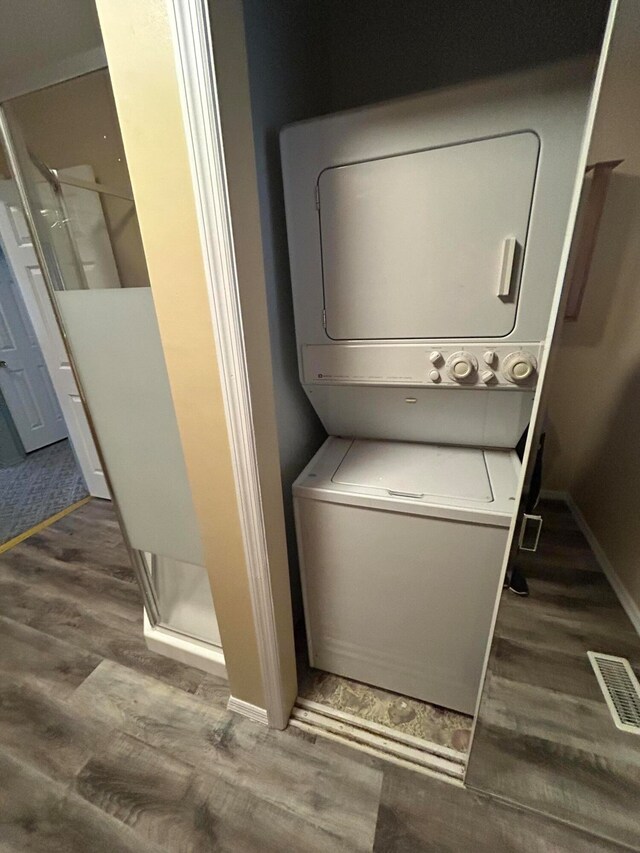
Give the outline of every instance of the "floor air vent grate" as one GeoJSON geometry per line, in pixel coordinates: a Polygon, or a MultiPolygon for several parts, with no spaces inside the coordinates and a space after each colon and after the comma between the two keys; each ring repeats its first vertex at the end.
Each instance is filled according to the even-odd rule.
{"type": "Polygon", "coordinates": [[[589,651],[587,653],[616,726],[623,731],[640,734],[640,684],[627,659],[619,657],[589,651]]]}

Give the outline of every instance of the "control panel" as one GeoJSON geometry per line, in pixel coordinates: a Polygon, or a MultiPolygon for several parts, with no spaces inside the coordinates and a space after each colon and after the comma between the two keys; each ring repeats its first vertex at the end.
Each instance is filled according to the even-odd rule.
{"type": "Polygon", "coordinates": [[[542,349],[541,343],[525,343],[519,344],[446,342],[442,344],[432,343],[428,348],[423,344],[345,344],[311,345],[302,347],[303,382],[317,384],[349,384],[400,385],[466,388],[497,388],[511,390],[535,388],[542,349]]]}

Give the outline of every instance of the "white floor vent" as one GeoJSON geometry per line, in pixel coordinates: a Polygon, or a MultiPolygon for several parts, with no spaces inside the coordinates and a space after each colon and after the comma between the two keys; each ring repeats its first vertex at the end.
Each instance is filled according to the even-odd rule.
{"type": "Polygon", "coordinates": [[[626,732],[640,734],[640,684],[627,659],[619,657],[589,651],[587,653],[608,706],[617,727],[626,732]]]}

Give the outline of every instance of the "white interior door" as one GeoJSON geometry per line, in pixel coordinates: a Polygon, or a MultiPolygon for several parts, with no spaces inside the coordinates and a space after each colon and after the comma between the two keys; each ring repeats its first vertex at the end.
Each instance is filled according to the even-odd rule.
{"type": "Polygon", "coordinates": [[[67,436],[67,429],[51,381],[44,358],[12,271],[6,257],[1,257],[0,265],[0,387],[25,450],[29,452],[60,440],[67,436]]]}
{"type": "MultiPolygon", "coordinates": [[[[59,328],[54,313],[13,181],[1,181],[0,186],[0,234],[9,263],[19,287],[51,377],[53,384],[76,455],[89,491],[94,496],[109,499],[109,494],[105,479],[59,328]]],[[[87,196],[96,195],[86,191],[87,196]]]]}

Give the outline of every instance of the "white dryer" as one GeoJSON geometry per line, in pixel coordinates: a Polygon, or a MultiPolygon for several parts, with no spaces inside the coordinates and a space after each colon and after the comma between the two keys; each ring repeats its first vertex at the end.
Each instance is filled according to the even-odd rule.
{"type": "Polygon", "coordinates": [[[529,419],[541,351],[557,281],[590,94],[592,63],[573,62],[433,92],[290,125],[280,133],[291,274],[301,382],[329,434],[506,447],[514,447],[529,419]],[[442,430],[443,407],[455,414],[442,430]]]}
{"type": "Polygon", "coordinates": [[[384,441],[352,440],[330,437],[294,484],[294,499],[310,663],[315,667],[470,714],[474,710],[516,492],[519,463],[515,452],[384,441]]]}

